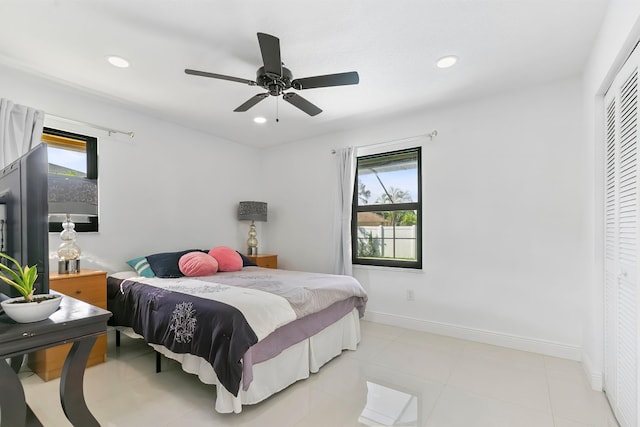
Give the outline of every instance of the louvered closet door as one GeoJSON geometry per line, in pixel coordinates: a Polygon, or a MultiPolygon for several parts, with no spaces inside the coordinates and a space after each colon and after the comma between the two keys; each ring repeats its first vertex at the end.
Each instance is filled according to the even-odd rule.
{"type": "Polygon", "coordinates": [[[638,335],[639,329],[640,295],[638,291],[639,235],[639,207],[638,126],[640,121],[638,117],[638,70],[640,50],[636,49],[618,75],[605,97],[606,148],[605,163],[605,238],[605,361],[604,378],[605,390],[618,420],[623,427],[638,427],[639,399],[638,367],[639,343],[638,335]]]}

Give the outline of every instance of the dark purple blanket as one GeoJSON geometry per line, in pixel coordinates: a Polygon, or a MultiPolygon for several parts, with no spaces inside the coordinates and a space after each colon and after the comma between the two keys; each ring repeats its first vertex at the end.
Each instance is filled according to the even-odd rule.
{"type": "Polygon", "coordinates": [[[158,288],[129,280],[123,280],[109,277],[107,289],[107,307],[113,314],[109,321],[109,325],[131,327],[149,343],[162,345],[174,353],[182,354],[187,353],[199,356],[210,362],[219,380],[230,393],[237,397],[242,375],[242,357],[249,348],[259,340],[243,315],[238,309],[220,302],[158,288]]]}

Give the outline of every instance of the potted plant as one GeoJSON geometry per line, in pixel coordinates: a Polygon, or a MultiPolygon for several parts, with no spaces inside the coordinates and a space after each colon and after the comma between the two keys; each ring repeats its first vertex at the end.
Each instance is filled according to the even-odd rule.
{"type": "Polygon", "coordinates": [[[48,294],[34,295],[35,290],[34,285],[38,277],[36,265],[30,267],[26,265],[23,267],[13,258],[6,254],[0,252],[0,257],[9,261],[14,265],[14,269],[0,262],[0,279],[20,292],[21,297],[13,298],[2,301],[1,305],[7,315],[18,323],[28,323],[46,319],[54,312],[56,311],[61,301],[61,296],[57,294],[48,294]]]}

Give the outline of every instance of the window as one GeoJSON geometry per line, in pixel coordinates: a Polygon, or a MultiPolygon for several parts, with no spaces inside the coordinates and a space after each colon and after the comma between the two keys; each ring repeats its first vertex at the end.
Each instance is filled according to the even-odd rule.
{"type": "Polygon", "coordinates": [[[412,268],[422,268],[421,227],[421,148],[417,147],[409,149],[361,157],[357,159],[356,179],[353,202],[352,239],[354,264],[373,265],[412,268]]]}
{"type": "Polygon", "coordinates": [[[71,218],[75,225],[75,230],[81,232],[98,231],[98,201],[97,180],[98,176],[97,157],[97,138],[44,127],[42,141],[48,145],[49,175],[49,232],[62,232],[62,223],[67,213],[71,214],[71,218]]]}

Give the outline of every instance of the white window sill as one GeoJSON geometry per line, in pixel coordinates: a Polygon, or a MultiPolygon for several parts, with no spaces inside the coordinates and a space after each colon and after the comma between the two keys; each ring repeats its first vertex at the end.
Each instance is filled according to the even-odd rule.
{"type": "Polygon", "coordinates": [[[424,274],[424,268],[417,269],[415,268],[389,267],[391,266],[364,265],[360,264],[353,264],[353,270],[372,270],[392,272],[399,272],[417,274],[424,274]]]}

